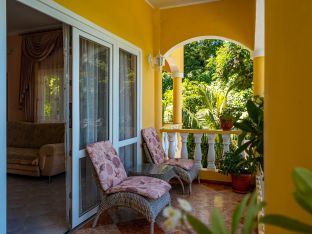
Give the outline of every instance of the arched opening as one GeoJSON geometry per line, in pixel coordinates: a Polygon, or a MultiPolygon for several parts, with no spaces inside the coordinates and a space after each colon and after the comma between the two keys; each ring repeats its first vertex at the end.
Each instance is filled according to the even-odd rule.
{"type": "MultiPolygon", "coordinates": [[[[180,43],[172,48],[164,55],[166,62],[163,75],[163,120],[166,125],[169,122],[173,123],[173,127],[180,125],[188,129],[203,129],[212,130],[221,129],[223,120],[231,120],[230,125],[238,119],[245,115],[247,111],[246,105],[247,101],[252,99],[253,95],[252,83],[253,77],[253,69],[252,52],[250,49],[238,42],[224,38],[207,36],[208,37],[197,37],[180,43]],[[176,117],[180,114],[180,118],[176,117]]],[[[219,165],[218,164],[224,151],[224,144],[221,134],[214,139],[215,153],[216,159],[214,167],[219,165]]],[[[202,141],[203,158],[202,163],[203,167],[207,167],[209,161],[205,157],[208,153],[209,148],[207,139],[202,141]]],[[[194,154],[195,143],[193,138],[189,136],[188,143],[188,151],[194,154]]],[[[237,137],[231,137],[230,141],[237,148],[237,137]]],[[[204,137],[208,138],[208,134],[204,137]]]]}

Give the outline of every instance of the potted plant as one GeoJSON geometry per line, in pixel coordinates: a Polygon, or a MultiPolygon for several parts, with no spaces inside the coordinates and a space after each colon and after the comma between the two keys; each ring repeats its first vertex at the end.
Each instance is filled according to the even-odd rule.
{"type": "Polygon", "coordinates": [[[220,121],[220,125],[222,129],[222,130],[226,131],[232,129],[233,126],[236,119],[231,109],[232,108],[226,107],[219,116],[220,121]]]}
{"type": "Polygon", "coordinates": [[[257,161],[254,160],[254,157],[249,157],[251,156],[244,157],[235,150],[234,151],[233,149],[228,152],[225,153],[220,161],[220,165],[219,172],[226,175],[230,174],[232,178],[232,187],[235,192],[242,193],[247,193],[251,190],[252,186],[253,175],[257,170],[258,164],[257,166],[257,161]]]}
{"type": "Polygon", "coordinates": [[[242,134],[239,135],[239,143],[240,147],[236,150],[237,155],[245,151],[248,155],[256,160],[260,166],[260,170],[262,170],[263,166],[264,141],[263,134],[264,121],[263,102],[263,98],[255,97],[254,101],[250,100],[246,104],[248,116],[234,123],[235,127],[242,130],[242,134]]]}

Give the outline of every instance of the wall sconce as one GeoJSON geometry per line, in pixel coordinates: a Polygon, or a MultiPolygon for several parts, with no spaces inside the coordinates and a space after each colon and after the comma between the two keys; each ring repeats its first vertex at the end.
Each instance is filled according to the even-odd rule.
{"type": "Polygon", "coordinates": [[[164,60],[165,60],[163,56],[159,53],[161,52],[159,52],[156,57],[153,57],[150,53],[148,56],[148,63],[154,67],[154,65],[161,67],[164,66],[164,60]]]}

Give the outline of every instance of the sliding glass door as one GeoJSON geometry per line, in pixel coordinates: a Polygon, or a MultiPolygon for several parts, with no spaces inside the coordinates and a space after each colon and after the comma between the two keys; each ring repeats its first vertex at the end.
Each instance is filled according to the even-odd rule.
{"type": "Polygon", "coordinates": [[[115,90],[118,96],[116,96],[116,100],[118,100],[118,126],[115,127],[118,129],[118,136],[116,136],[116,144],[119,149],[119,155],[126,169],[126,170],[141,162],[140,157],[140,153],[141,151],[139,143],[140,135],[140,104],[139,100],[140,90],[139,74],[140,76],[139,57],[138,51],[134,51],[129,48],[118,48],[118,64],[119,70],[118,75],[118,79],[116,79],[115,90]]]}
{"type": "Polygon", "coordinates": [[[110,112],[111,91],[112,63],[112,45],[104,41],[78,30],[74,28],[73,31],[73,113],[72,118],[73,124],[72,133],[73,131],[72,166],[72,223],[74,227],[94,214],[95,214],[99,200],[99,196],[93,175],[93,167],[86,153],[85,149],[88,144],[112,139],[111,119],[110,112]]]}
{"type": "Polygon", "coordinates": [[[101,141],[110,140],[118,151],[121,159],[124,164],[126,169],[141,163],[140,135],[141,123],[141,112],[140,95],[141,89],[140,80],[141,74],[140,69],[141,57],[139,51],[127,46],[122,46],[118,43],[108,43],[99,37],[92,36],[73,27],[73,53],[72,112],[72,227],[76,226],[96,213],[99,202],[99,193],[97,189],[93,175],[93,167],[86,153],[85,149],[88,144],[101,141]]]}
{"type": "Polygon", "coordinates": [[[5,158],[6,152],[6,121],[4,121],[6,118],[6,56],[7,52],[6,47],[6,0],[0,0],[0,119],[3,121],[0,121],[0,154],[2,155],[2,159],[0,162],[0,189],[1,193],[0,194],[0,233],[6,233],[6,156],[5,158]]]}

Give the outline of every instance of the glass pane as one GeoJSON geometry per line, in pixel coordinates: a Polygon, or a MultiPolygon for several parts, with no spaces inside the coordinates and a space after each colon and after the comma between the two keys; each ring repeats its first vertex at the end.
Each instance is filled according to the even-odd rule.
{"type": "Polygon", "coordinates": [[[128,169],[136,165],[137,147],[137,143],[129,145],[119,148],[119,156],[127,172],[128,170],[128,169]]]}
{"type": "Polygon", "coordinates": [[[119,77],[119,140],[125,140],[131,138],[136,137],[137,133],[137,56],[123,50],[120,50],[119,55],[120,60],[119,77]]]}
{"type": "Polygon", "coordinates": [[[94,177],[93,176],[93,166],[91,161],[88,157],[84,157],[79,159],[80,176],[79,181],[80,179],[80,192],[79,190],[80,196],[79,195],[80,200],[80,204],[79,211],[80,216],[84,214],[86,212],[98,205],[100,199],[98,198],[100,197],[97,188],[94,177]]]}
{"type": "Polygon", "coordinates": [[[92,143],[104,140],[108,140],[109,134],[109,74],[109,48],[83,38],[80,38],[80,74],[79,79],[80,123],[80,149],[84,149],[86,145],[92,143]]]}

